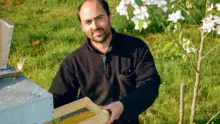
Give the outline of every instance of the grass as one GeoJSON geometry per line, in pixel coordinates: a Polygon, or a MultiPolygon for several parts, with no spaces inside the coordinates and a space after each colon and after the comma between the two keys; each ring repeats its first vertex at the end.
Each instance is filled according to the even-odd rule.
{"type": "MultiPolygon", "coordinates": [[[[15,67],[18,60],[22,57],[27,58],[24,68],[24,75],[32,80],[42,87],[47,90],[50,86],[53,78],[63,58],[69,54],[73,50],[79,47],[85,41],[85,35],[82,31],[76,16],[76,9],[80,2],[73,0],[46,0],[22,0],[21,3],[9,6],[0,6],[0,13],[1,17],[8,19],[15,25],[10,53],[9,64],[15,67]]],[[[190,110],[195,76],[195,72],[191,65],[190,61],[183,62],[182,58],[183,51],[179,51],[178,54],[170,49],[165,49],[166,44],[172,40],[158,28],[156,24],[149,29],[141,32],[133,30],[134,29],[134,25],[126,20],[126,17],[119,16],[115,11],[115,7],[119,2],[115,0],[109,0],[110,6],[113,16],[113,27],[119,32],[139,37],[147,43],[154,57],[157,68],[161,76],[162,80],[159,97],[152,106],[146,111],[142,113],[140,117],[143,124],[153,123],[157,124],[166,123],[178,123],[179,97],[179,91],[180,83],[185,83],[185,114],[184,123],[189,123],[190,110]]],[[[203,71],[201,73],[201,84],[199,88],[199,95],[196,113],[196,123],[201,124],[205,123],[215,114],[220,110],[220,100],[219,96],[220,86],[219,87],[220,73],[219,65],[220,61],[219,57],[220,49],[216,48],[204,61],[202,67],[203,71]]],[[[185,36],[193,40],[194,45],[198,48],[200,39],[199,33],[193,24],[185,24],[184,27],[185,36]]],[[[209,51],[209,49],[220,43],[220,37],[214,34],[210,34],[207,38],[205,44],[205,52],[209,51]]],[[[216,123],[220,123],[220,116],[218,116],[212,121],[216,123]]],[[[200,3],[198,6],[204,7],[204,5],[200,3]]]]}

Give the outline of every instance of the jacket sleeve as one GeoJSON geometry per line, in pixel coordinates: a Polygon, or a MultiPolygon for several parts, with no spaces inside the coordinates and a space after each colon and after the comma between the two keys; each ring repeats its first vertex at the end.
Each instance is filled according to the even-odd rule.
{"type": "Polygon", "coordinates": [[[160,77],[156,69],[154,61],[152,56],[147,46],[145,45],[146,47],[140,49],[140,47],[137,51],[137,65],[135,71],[137,77],[136,80],[136,90],[120,100],[122,103],[124,107],[124,110],[122,114],[122,119],[123,117],[127,118],[131,118],[130,119],[138,117],[138,115],[144,111],[151,106],[157,97],[160,83],[160,77]]]}
{"type": "Polygon", "coordinates": [[[65,58],[61,64],[61,65],[53,80],[52,84],[49,89],[49,92],[52,93],[54,102],[54,108],[56,108],[68,103],[72,102],[72,101],[76,100],[78,89],[79,87],[77,79],[76,79],[73,65],[71,62],[71,60],[67,58],[65,58]]]}

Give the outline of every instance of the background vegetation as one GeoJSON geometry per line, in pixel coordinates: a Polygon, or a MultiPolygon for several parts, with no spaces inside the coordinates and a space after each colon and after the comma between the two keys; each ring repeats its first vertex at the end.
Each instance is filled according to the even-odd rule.
{"type": "MultiPolygon", "coordinates": [[[[22,57],[27,59],[24,66],[24,75],[32,80],[48,91],[53,78],[63,58],[72,51],[80,46],[85,40],[85,35],[81,30],[79,21],[77,19],[76,10],[81,0],[9,0],[0,0],[0,18],[6,18],[15,25],[10,53],[9,60],[9,64],[15,67],[20,58],[22,57]]],[[[115,9],[119,2],[118,0],[108,0],[113,16],[113,27],[119,32],[139,37],[148,44],[151,51],[154,57],[157,68],[162,78],[162,82],[158,99],[155,101],[154,105],[140,115],[142,123],[156,124],[167,123],[178,123],[179,99],[179,91],[180,83],[185,83],[185,118],[184,122],[189,124],[190,111],[195,74],[190,61],[183,61],[181,52],[184,53],[184,51],[177,52],[166,45],[172,40],[164,34],[161,27],[157,22],[153,20],[149,28],[141,32],[133,30],[134,26],[132,22],[128,22],[125,17],[120,16],[116,13],[115,9]]],[[[215,114],[220,110],[220,84],[220,61],[219,57],[220,53],[220,49],[218,48],[208,56],[202,66],[203,70],[201,80],[201,84],[199,88],[199,95],[196,113],[196,123],[201,124],[205,123],[215,114]]],[[[194,41],[194,45],[198,48],[200,40],[200,34],[195,27],[190,21],[185,21],[184,25],[185,35],[194,41]]],[[[207,37],[206,42],[205,51],[207,52],[210,48],[220,43],[220,37],[215,34],[211,34],[207,37]]],[[[205,0],[195,2],[196,6],[205,12],[205,0]]],[[[201,18],[195,11],[194,15],[198,23],[201,23],[201,18]]],[[[163,13],[157,15],[163,21],[167,15],[163,13]]],[[[220,116],[218,116],[212,121],[220,124],[220,116]]]]}

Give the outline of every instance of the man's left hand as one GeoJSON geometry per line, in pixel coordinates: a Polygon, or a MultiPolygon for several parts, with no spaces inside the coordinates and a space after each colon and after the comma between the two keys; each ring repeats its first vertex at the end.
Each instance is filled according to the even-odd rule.
{"type": "Polygon", "coordinates": [[[124,110],[124,108],[123,104],[119,101],[115,102],[113,102],[105,106],[100,106],[100,107],[109,111],[110,111],[111,115],[110,116],[109,122],[108,120],[107,124],[111,124],[112,123],[116,120],[118,120],[124,110]]]}

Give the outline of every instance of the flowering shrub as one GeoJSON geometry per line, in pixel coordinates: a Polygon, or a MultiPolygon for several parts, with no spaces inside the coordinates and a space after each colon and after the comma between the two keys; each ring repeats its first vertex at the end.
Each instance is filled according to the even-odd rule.
{"type": "MultiPolygon", "coordinates": [[[[121,1],[118,7],[117,5],[116,11],[121,15],[123,15],[127,17],[128,20],[129,18],[135,25],[135,29],[137,30],[146,29],[148,26],[148,21],[149,17],[148,8],[150,6],[155,6],[159,8],[164,12],[167,12],[168,8],[167,6],[167,2],[164,0],[121,0],[121,1]],[[129,7],[131,7],[135,10],[133,12],[133,16],[130,18],[128,13],[127,11],[129,7]]],[[[216,31],[218,35],[219,33],[220,35],[220,19],[219,15],[220,7],[220,3],[217,3],[214,7],[212,3],[208,10],[208,11],[212,11],[210,16],[207,17],[202,20],[203,24],[202,28],[205,32],[216,31]],[[212,13],[216,13],[216,15],[212,15],[212,13]],[[216,8],[214,12],[213,9],[214,8],[216,8]]],[[[178,20],[182,20],[186,19],[182,16],[181,11],[182,10],[177,10],[176,12],[172,12],[174,13],[168,15],[168,17],[167,21],[170,21],[177,24],[178,20]]],[[[191,7],[190,4],[186,7],[190,8],[191,7]]],[[[170,0],[170,2],[174,2],[174,0],[170,0]]],[[[171,7],[174,8],[174,5],[178,5],[176,4],[175,4],[171,7]]]]}
{"type": "Polygon", "coordinates": [[[133,14],[133,18],[132,16],[131,20],[135,25],[135,29],[137,30],[146,29],[148,26],[147,19],[148,21],[149,15],[147,8],[149,6],[157,6],[157,7],[162,9],[162,11],[167,12],[167,2],[164,0],[121,0],[120,4],[119,5],[116,9],[116,10],[120,15],[124,15],[128,18],[126,19],[130,19],[127,11],[128,7],[132,7],[134,9],[133,14]]]}
{"type": "MultiPolygon", "coordinates": [[[[116,11],[121,15],[122,15],[126,16],[129,21],[129,19],[133,22],[135,26],[135,30],[139,30],[146,29],[148,26],[150,13],[149,15],[148,11],[148,7],[151,6],[156,6],[156,7],[161,9],[163,12],[167,12],[168,10],[167,4],[168,2],[164,0],[121,0],[121,1],[118,7],[117,5],[116,11]],[[133,14],[131,18],[130,17],[127,11],[129,7],[133,8],[133,14]]],[[[220,34],[220,19],[219,15],[220,11],[220,3],[217,3],[214,7],[213,3],[208,9],[209,12],[206,14],[206,18],[202,19],[203,25],[202,23],[201,29],[205,32],[209,33],[212,31],[216,31],[217,34],[220,34]]],[[[168,18],[167,21],[172,23],[166,27],[168,31],[173,31],[173,33],[180,33],[177,35],[181,35],[182,33],[180,24],[181,25],[180,21],[186,19],[181,15],[181,10],[177,10],[176,12],[172,12],[171,14],[168,14],[168,18]],[[175,30],[171,30],[172,27],[175,30]]],[[[181,48],[187,52],[183,55],[183,58],[186,58],[189,53],[194,53],[196,52],[196,48],[192,47],[193,45],[189,39],[185,38],[179,38],[181,39],[177,42],[182,46],[181,48]]],[[[174,7],[178,7],[182,9],[189,17],[190,15],[189,11],[185,10],[183,6],[177,5],[182,1],[169,0],[171,1],[169,2],[174,4],[170,7],[174,10],[174,7]]],[[[188,1],[186,8],[191,9],[192,7],[191,3],[188,1]]]]}
{"type": "MultiPolygon", "coordinates": [[[[216,34],[220,34],[220,3],[218,3],[214,5],[212,4],[208,7],[207,7],[205,15],[203,19],[201,20],[202,24],[197,24],[193,17],[191,16],[190,11],[193,8],[198,10],[196,11],[200,11],[193,5],[190,0],[170,0],[169,3],[173,4],[171,7],[171,9],[177,10],[168,15],[168,20],[167,18],[166,24],[164,24],[165,22],[161,22],[161,23],[164,28],[166,33],[171,36],[173,40],[177,43],[179,47],[183,49],[185,52],[185,54],[183,54],[184,61],[190,53],[194,53],[199,57],[196,57],[196,61],[197,66],[193,66],[195,70],[196,74],[192,103],[191,109],[190,124],[193,124],[194,122],[196,103],[198,91],[198,87],[200,82],[200,78],[201,66],[203,59],[212,51],[219,46],[220,46],[220,44],[212,48],[204,55],[203,51],[205,38],[210,31],[216,32],[216,34]],[[184,21],[186,17],[183,17],[181,12],[183,12],[192,19],[192,20],[197,27],[201,34],[200,48],[196,49],[195,47],[189,39],[183,36],[183,32],[180,21],[184,21]],[[186,4],[181,4],[184,3],[186,4]]],[[[116,10],[120,15],[124,15],[135,24],[135,30],[140,30],[145,29],[148,27],[149,21],[148,21],[150,16],[155,14],[155,10],[154,12],[149,14],[148,11],[149,6],[155,6],[160,9],[165,13],[168,11],[168,3],[167,1],[163,0],[121,0],[120,4],[119,5],[116,9],[116,10]],[[133,13],[131,17],[127,11],[129,7],[133,8],[133,13]]],[[[169,46],[173,47],[174,46],[169,43],[163,47],[167,48],[168,45],[169,46]]],[[[156,16],[152,16],[158,20],[156,21],[161,21],[156,16]]],[[[198,12],[199,14],[202,12],[198,12]]],[[[207,3],[209,2],[208,0],[207,3]]]]}

